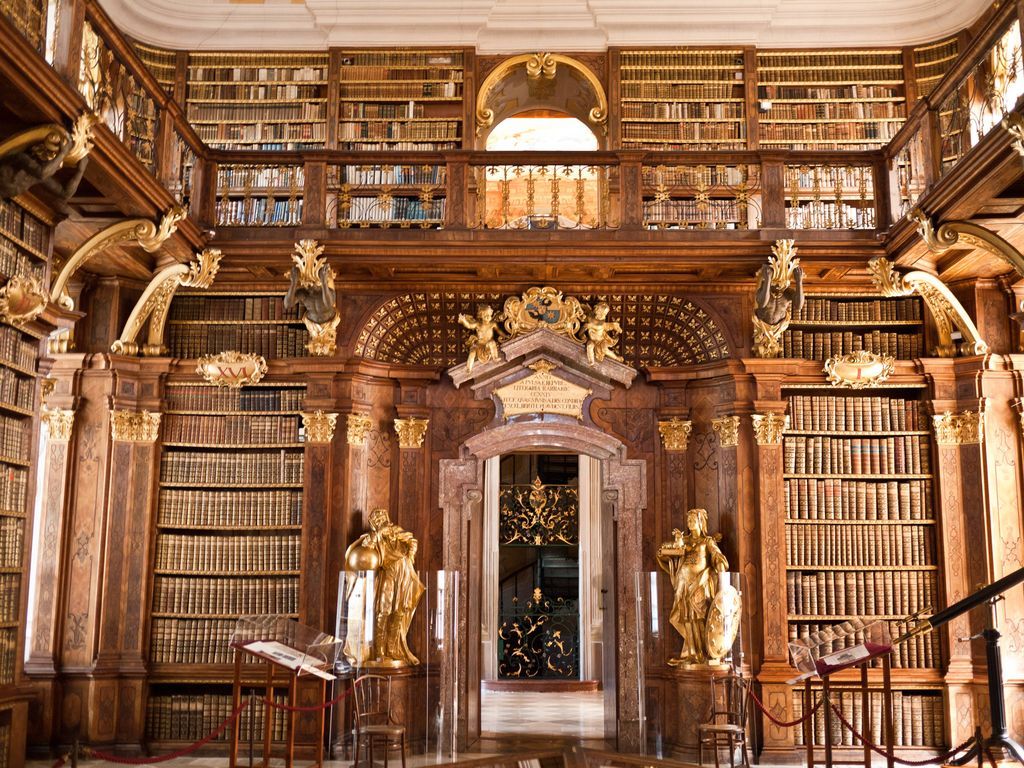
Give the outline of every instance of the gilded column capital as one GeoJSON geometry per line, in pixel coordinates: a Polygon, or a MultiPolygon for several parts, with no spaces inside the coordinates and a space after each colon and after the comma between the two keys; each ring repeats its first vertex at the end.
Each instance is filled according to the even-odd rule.
{"type": "Polygon", "coordinates": [[[361,413],[352,413],[347,415],[346,419],[347,431],[347,443],[352,446],[366,446],[368,435],[372,425],[371,417],[367,414],[361,413]]]}
{"type": "Polygon", "coordinates": [[[788,424],[788,416],[781,413],[770,412],[763,414],[752,414],[751,417],[756,441],[758,445],[777,445],[782,443],[783,432],[788,424]]]}
{"type": "Polygon", "coordinates": [[[305,438],[307,443],[316,444],[329,444],[333,439],[338,417],[338,413],[329,413],[322,410],[317,410],[313,412],[301,412],[302,421],[305,429],[305,438]]]}
{"type": "Polygon", "coordinates": [[[111,431],[112,439],[116,441],[153,443],[157,440],[161,418],[161,414],[145,410],[141,411],[116,410],[111,412],[111,431]]]}
{"type": "Polygon", "coordinates": [[[677,417],[665,420],[659,420],[658,427],[662,440],[663,446],[666,451],[686,451],[692,430],[692,421],[681,419],[677,417]]]}
{"type": "Polygon", "coordinates": [[[740,417],[736,415],[717,418],[712,420],[712,429],[718,436],[719,442],[722,447],[734,447],[738,445],[739,439],[738,432],[740,424],[740,417]]]}
{"type": "Polygon", "coordinates": [[[418,448],[422,447],[427,431],[429,420],[422,418],[411,417],[407,418],[399,418],[394,420],[394,425],[396,433],[398,437],[400,448],[404,449],[409,448],[418,448]]]}
{"type": "Polygon", "coordinates": [[[49,433],[48,439],[52,442],[68,442],[71,436],[75,412],[69,409],[51,408],[44,406],[41,411],[41,419],[47,425],[49,433]]]}
{"type": "Polygon", "coordinates": [[[967,445],[980,444],[983,439],[983,415],[979,412],[965,411],[959,415],[948,411],[933,417],[937,445],[967,445]]]}

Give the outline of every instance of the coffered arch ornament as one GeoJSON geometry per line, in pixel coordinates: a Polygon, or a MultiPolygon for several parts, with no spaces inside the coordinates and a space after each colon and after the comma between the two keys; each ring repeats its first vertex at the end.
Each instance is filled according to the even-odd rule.
{"type": "Polygon", "coordinates": [[[914,293],[920,295],[931,312],[939,339],[934,352],[937,357],[954,357],[958,351],[952,337],[952,330],[955,326],[963,336],[966,354],[981,355],[988,353],[988,347],[967,311],[947,287],[937,276],[917,270],[901,275],[885,257],[875,257],[868,262],[868,270],[877,288],[887,297],[908,296],[914,293]]]}
{"type": "Polygon", "coordinates": [[[577,118],[589,126],[600,139],[606,137],[608,124],[608,102],[604,87],[593,71],[579,60],[560,54],[540,52],[510,57],[495,67],[485,78],[477,94],[475,119],[477,136],[483,140],[493,127],[504,119],[531,109],[544,108],[565,112],[577,118]]]}
{"type": "Polygon", "coordinates": [[[143,356],[159,356],[167,353],[163,341],[166,322],[170,306],[178,287],[209,288],[218,272],[222,253],[219,249],[206,249],[196,255],[196,260],[189,265],[177,264],[165,268],[154,276],[134,307],[119,338],[110,346],[114,354],[134,355],[139,352],[138,338],[147,321],[149,325],[147,343],[140,348],[143,356]]]}
{"type": "MultiPolygon", "coordinates": [[[[474,315],[480,306],[503,307],[508,295],[498,293],[427,292],[403,294],[383,301],[364,319],[354,345],[354,356],[385,363],[447,368],[465,361],[467,350],[465,341],[469,333],[458,324],[458,314],[474,315]]],[[[635,367],[672,367],[713,362],[731,357],[734,352],[717,319],[696,301],[683,296],[648,294],[576,294],[575,298],[586,304],[606,303],[610,306],[609,319],[619,322],[622,330],[616,350],[626,364],[635,367]]]]}

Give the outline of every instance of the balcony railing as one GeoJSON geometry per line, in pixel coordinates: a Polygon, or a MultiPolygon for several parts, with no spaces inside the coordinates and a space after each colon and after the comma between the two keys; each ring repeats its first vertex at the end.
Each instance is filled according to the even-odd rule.
{"type": "MultiPolygon", "coordinates": [[[[79,49],[55,51],[57,70],[72,78],[86,103],[134,157],[166,188],[172,197],[189,205],[191,217],[201,225],[221,228],[314,226],[349,230],[395,228],[426,230],[633,230],[750,231],[762,229],[880,231],[904,217],[940,181],[969,156],[973,147],[994,130],[1024,92],[1024,61],[1015,4],[997,8],[940,83],[915,105],[902,129],[882,151],[870,152],[749,151],[666,153],[631,150],[586,153],[382,152],[228,152],[210,149],[198,139],[183,110],[153,76],[95,1],[87,0],[79,49]]],[[[47,44],[47,3],[43,0],[0,0],[0,14],[42,55],[47,44]]],[[[70,46],[79,36],[59,33],[57,45],[70,46]]]]}

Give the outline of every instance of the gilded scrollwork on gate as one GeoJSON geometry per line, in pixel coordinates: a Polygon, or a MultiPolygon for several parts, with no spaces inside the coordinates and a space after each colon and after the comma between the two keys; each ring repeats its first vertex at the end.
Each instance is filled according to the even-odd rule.
{"type": "Polygon", "coordinates": [[[501,545],[518,544],[540,546],[557,544],[574,545],[578,543],[578,511],[579,505],[578,488],[566,485],[544,485],[538,477],[529,485],[511,485],[502,487],[499,498],[499,540],[501,545]]]}
{"type": "Polygon", "coordinates": [[[578,609],[575,601],[558,598],[552,599],[544,596],[540,588],[534,588],[532,599],[521,605],[516,597],[512,599],[511,610],[501,616],[502,622],[498,633],[501,643],[501,652],[498,668],[499,677],[509,679],[554,678],[577,678],[579,669],[578,628],[578,609]]]}

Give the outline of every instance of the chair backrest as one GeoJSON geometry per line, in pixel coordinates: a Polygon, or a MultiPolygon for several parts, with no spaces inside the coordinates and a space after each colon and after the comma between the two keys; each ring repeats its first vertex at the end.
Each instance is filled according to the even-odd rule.
{"type": "Polygon", "coordinates": [[[741,674],[732,672],[727,675],[711,677],[712,711],[711,721],[721,723],[744,726],[746,722],[747,704],[748,697],[747,682],[741,674]]]}
{"type": "Polygon", "coordinates": [[[390,708],[391,678],[383,675],[368,674],[357,678],[353,684],[353,691],[356,729],[368,725],[377,725],[386,723],[390,721],[390,708]]]}

